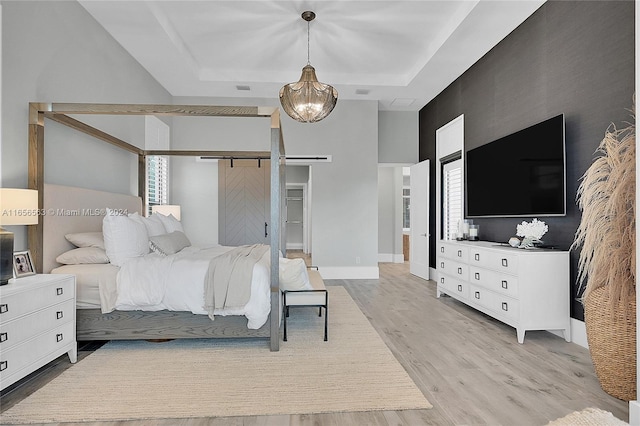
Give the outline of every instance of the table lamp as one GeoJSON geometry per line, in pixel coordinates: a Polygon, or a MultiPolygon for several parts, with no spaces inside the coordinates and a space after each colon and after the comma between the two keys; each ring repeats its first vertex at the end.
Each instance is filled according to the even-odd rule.
{"type": "Polygon", "coordinates": [[[32,225],[38,223],[38,191],[26,189],[0,188],[0,285],[5,285],[13,276],[13,266],[14,234],[2,228],[2,226],[9,225],[32,225]]]}
{"type": "Polygon", "coordinates": [[[158,213],[166,216],[173,215],[179,222],[181,219],[181,210],[180,205],[170,205],[167,204],[163,205],[156,205],[152,206],[152,213],[158,213]]]}

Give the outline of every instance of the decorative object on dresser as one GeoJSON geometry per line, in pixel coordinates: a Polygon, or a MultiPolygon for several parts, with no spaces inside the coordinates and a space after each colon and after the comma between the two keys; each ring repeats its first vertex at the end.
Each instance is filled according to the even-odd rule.
{"type": "Polygon", "coordinates": [[[442,241],[438,242],[437,263],[438,276],[437,295],[446,294],[496,319],[516,328],[518,342],[523,344],[526,330],[562,330],[566,341],[570,342],[569,283],[569,255],[567,251],[541,249],[537,250],[516,250],[501,244],[483,241],[473,242],[442,241]]]}
{"type": "Polygon", "coordinates": [[[519,247],[521,248],[528,249],[534,248],[539,245],[543,244],[542,237],[548,230],[548,226],[543,222],[535,218],[530,222],[524,221],[516,227],[518,237],[522,237],[519,247]]]}
{"type": "MultiPolygon", "coordinates": [[[[635,178],[636,152],[635,121],[632,117],[631,124],[619,130],[613,124],[608,128],[597,150],[598,156],[583,176],[578,191],[578,204],[582,212],[581,222],[576,232],[572,249],[581,248],[578,265],[578,276],[584,307],[585,325],[589,347],[595,370],[603,390],[615,397],[627,401],[636,400],[636,291],[635,287],[636,233],[636,193],[635,178]]],[[[631,112],[635,117],[635,95],[631,112]]]]}
{"type": "Polygon", "coordinates": [[[16,278],[19,278],[31,275],[35,275],[36,273],[33,263],[30,250],[14,252],[13,257],[13,267],[16,278]]]}
{"type": "Polygon", "coordinates": [[[0,285],[6,285],[14,275],[13,260],[12,256],[14,249],[14,234],[2,228],[1,226],[8,225],[30,225],[37,224],[39,215],[38,204],[38,191],[34,190],[26,189],[0,188],[0,285]]]}
{"type": "Polygon", "coordinates": [[[77,359],[75,308],[75,277],[70,275],[40,274],[31,276],[18,280],[10,280],[9,285],[0,288],[0,390],[5,388],[65,353],[67,353],[71,362],[75,363],[77,359]]]}

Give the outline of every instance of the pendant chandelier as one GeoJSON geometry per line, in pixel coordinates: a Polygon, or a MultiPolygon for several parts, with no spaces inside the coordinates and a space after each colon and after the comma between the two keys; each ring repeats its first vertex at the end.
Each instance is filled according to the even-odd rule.
{"type": "Polygon", "coordinates": [[[304,11],[301,16],[307,23],[307,35],[308,59],[307,64],[302,70],[302,74],[299,81],[285,85],[281,89],[279,93],[280,102],[285,112],[292,118],[297,121],[310,123],[320,121],[329,115],[337,103],[338,93],[336,89],[330,85],[319,82],[316,76],[314,67],[310,65],[309,55],[310,23],[316,16],[314,12],[310,11],[304,11]]]}

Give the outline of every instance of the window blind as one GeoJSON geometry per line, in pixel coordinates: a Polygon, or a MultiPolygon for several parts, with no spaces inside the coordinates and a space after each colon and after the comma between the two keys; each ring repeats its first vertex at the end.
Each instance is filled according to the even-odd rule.
{"type": "Polygon", "coordinates": [[[455,240],[459,221],[463,218],[463,203],[462,160],[458,160],[443,164],[442,175],[443,218],[442,229],[444,240],[455,240]]]}

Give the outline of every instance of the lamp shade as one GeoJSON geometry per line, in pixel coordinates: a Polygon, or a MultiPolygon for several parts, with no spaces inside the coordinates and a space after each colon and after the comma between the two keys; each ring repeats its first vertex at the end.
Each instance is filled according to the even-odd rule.
{"type": "Polygon", "coordinates": [[[0,188],[0,225],[30,225],[37,224],[39,216],[38,211],[38,191],[29,189],[0,188]]]}
{"type": "Polygon", "coordinates": [[[319,82],[316,76],[314,67],[310,65],[306,65],[302,70],[302,74],[298,82],[288,84],[282,87],[279,94],[280,101],[284,110],[289,116],[297,121],[310,123],[320,121],[329,115],[332,111],[337,103],[338,93],[336,89],[330,85],[319,82]]]}
{"type": "Polygon", "coordinates": [[[179,222],[181,219],[181,210],[180,205],[168,205],[155,205],[151,207],[153,213],[158,213],[166,216],[173,215],[179,222]]]}

